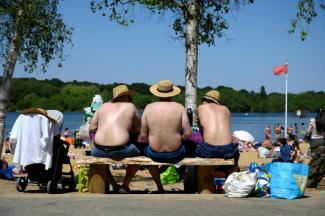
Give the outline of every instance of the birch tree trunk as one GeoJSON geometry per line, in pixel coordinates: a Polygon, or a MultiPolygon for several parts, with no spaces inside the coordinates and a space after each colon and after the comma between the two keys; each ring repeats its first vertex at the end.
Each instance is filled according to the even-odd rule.
{"type": "Polygon", "coordinates": [[[17,38],[17,34],[16,33],[10,44],[4,69],[2,81],[0,88],[0,149],[2,153],[4,139],[6,110],[6,108],[9,98],[9,93],[12,79],[16,63],[19,53],[19,47],[17,38]]]}
{"type": "Polygon", "coordinates": [[[197,76],[198,54],[198,39],[199,31],[198,33],[199,13],[199,5],[198,0],[190,0],[189,5],[186,16],[185,44],[186,57],[185,76],[185,105],[186,109],[191,108],[193,112],[193,122],[196,122],[196,112],[197,82],[197,76]]]}

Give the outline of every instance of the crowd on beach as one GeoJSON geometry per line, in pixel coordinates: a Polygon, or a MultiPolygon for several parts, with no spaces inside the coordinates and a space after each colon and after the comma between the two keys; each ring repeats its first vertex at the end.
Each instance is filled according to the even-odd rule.
{"type": "Polygon", "coordinates": [[[276,124],[273,131],[274,133],[274,139],[272,139],[272,129],[268,124],[265,129],[265,136],[264,140],[260,142],[248,141],[239,143],[238,147],[240,152],[252,150],[257,150],[260,157],[265,158],[274,158],[276,162],[278,160],[285,162],[301,162],[304,158],[308,158],[308,156],[303,154],[300,150],[300,144],[305,142],[308,143],[311,141],[312,136],[316,134],[316,129],[315,118],[311,118],[307,130],[302,122],[300,128],[296,122],[294,125],[295,126],[289,125],[286,132],[281,124],[276,124]],[[292,146],[288,152],[284,153],[283,149],[288,148],[288,146],[292,146]]]}

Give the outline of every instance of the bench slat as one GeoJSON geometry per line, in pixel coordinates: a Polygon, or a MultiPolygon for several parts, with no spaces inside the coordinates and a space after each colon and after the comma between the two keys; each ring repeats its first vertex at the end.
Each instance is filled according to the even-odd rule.
{"type": "MultiPolygon", "coordinates": [[[[133,157],[129,158],[125,158],[121,160],[115,160],[108,158],[104,158],[89,156],[80,156],[76,158],[76,163],[79,164],[117,164],[126,165],[130,164],[135,165],[173,165],[170,163],[162,163],[156,162],[149,158],[144,156],[133,157]]],[[[177,164],[180,165],[195,165],[202,166],[200,165],[206,166],[227,165],[234,165],[234,160],[232,159],[227,160],[216,158],[200,158],[196,157],[198,158],[185,158],[177,164]]]]}

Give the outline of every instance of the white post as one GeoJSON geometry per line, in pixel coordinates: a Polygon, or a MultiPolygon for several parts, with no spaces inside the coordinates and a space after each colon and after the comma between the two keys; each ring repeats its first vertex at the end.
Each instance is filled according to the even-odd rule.
{"type": "MultiPolygon", "coordinates": [[[[286,139],[288,135],[287,132],[287,91],[288,85],[287,87],[288,83],[288,71],[285,75],[285,137],[286,139]]],[[[288,64],[287,62],[286,64],[288,64]]]]}

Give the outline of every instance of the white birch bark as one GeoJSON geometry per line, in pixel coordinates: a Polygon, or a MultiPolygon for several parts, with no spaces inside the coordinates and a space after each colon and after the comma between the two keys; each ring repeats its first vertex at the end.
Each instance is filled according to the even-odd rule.
{"type": "Polygon", "coordinates": [[[199,11],[199,5],[198,0],[189,0],[188,14],[186,18],[185,47],[186,55],[185,78],[185,105],[186,109],[191,108],[193,112],[193,123],[196,119],[196,112],[197,82],[198,48],[198,39],[199,31],[198,33],[199,11]]]}
{"type": "Polygon", "coordinates": [[[17,37],[17,33],[12,40],[10,44],[4,69],[2,81],[0,88],[0,149],[2,153],[4,138],[5,127],[6,107],[9,100],[9,93],[12,79],[16,63],[19,53],[19,47],[17,37]]]}

